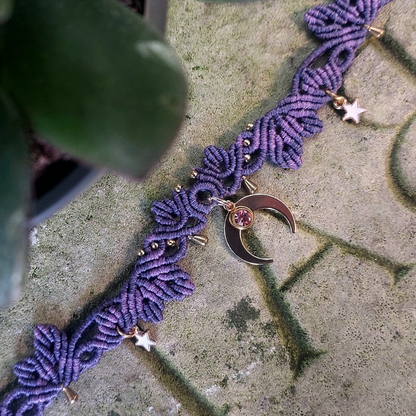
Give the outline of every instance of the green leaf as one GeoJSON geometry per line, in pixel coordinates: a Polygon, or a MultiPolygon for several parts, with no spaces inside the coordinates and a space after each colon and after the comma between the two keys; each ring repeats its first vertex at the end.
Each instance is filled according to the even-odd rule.
{"type": "Polygon", "coordinates": [[[242,3],[253,2],[257,0],[198,0],[207,3],[242,3]]]}
{"type": "Polygon", "coordinates": [[[173,138],[180,125],[185,108],[186,84],[181,64],[172,50],[164,43],[163,39],[146,25],[141,18],[122,5],[112,0],[16,0],[13,16],[5,26],[5,39],[2,82],[28,118],[35,131],[46,138],[62,150],[94,164],[103,165],[140,177],[151,167],[173,138]]]}
{"type": "Polygon", "coordinates": [[[9,19],[12,13],[13,9],[13,0],[0,0],[0,24],[2,24],[9,19]]]}
{"type": "Polygon", "coordinates": [[[28,158],[28,147],[19,121],[9,101],[1,93],[0,100],[0,170],[1,174],[0,189],[1,200],[0,209],[0,307],[4,307],[15,301],[20,293],[26,273],[26,259],[27,241],[26,216],[29,202],[30,186],[30,172],[28,158]]]}

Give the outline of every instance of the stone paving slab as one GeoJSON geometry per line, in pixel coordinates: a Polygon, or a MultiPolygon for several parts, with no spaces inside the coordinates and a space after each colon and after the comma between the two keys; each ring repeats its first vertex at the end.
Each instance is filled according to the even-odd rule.
{"type": "Polygon", "coordinates": [[[416,197],[416,191],[415,187],[416,181],[416,172],[414,168],[416,159],[416,126],[415,117],[412,117],[401,130],[395,143],[392,160],[395,174],[394,181],[398,195],[402,197],[407,204],[411,206],[416,197]]]}
{"type": "Polygon", "coordinates": [[[414,270],[402,281],[392,287],[389,274],[379,267],[334,248],[319,265],[288,293],[288,300],[310,336],[313,345],[327,351],[310,366],[296,383],[295,394],[284,398],[281,409],[284,414],[302,414],[349,415],[413,415],[416,404],[415,387],[415,373],[416,365],[414,354],[416,344],[415,331],[415,274],[414,270]]]}
{"type": "Polygon", "coordinates": [[[376,39],[372,39],[367,46],[362,50],[354,64],[349,71],[344,84],[345,93],[350,97],[360,96],[360,103],[365,103],[367,110],[364,117],[367,125],[371,124],[378,129],[398,125],[408,118],[414,111],[416,103],[416,88],[413,83],[413,75],[403,63],[391,58],[391,52],[376,39]]]}
{"type": "Polygon", "coordinates": [[[386,26],[388,31],[387,42],[394,49],[394,53],[397,57],[399,61],[406,64],[414,71],[416,63],[416,33],[415,29],[416,9],[416,5],[410,1],[404,1],[402,2],[395,2],[389,5],[390,12],[393,17],[388,19],[386,26]]]}
{"type": "MultiPolygon", "coordinates": [[[[80,401],[70,408],[62,394],[44,414],[93,416],[174,415],[412,415],[416,406],[415,349],[416,178],[414,169],[416,153],[416,85],[414,7],[413,0],[394,1],[378,17],[377,24],[386,26],[388,33],[383,41],[367,40],[346,77],[342,92],[350,98],[358,97],[367,111],[359,125],[341,122],[341,115],[328,105],[318,113],[326,126],[323,133],[305,141],[304,166],[296,172],[282,170],[267,164],[252,178],[263,191],[279,197],[290,205],[298,221],[298,232],[293,235],[279,216],[263,212],[245,241],[256,254],[274,257],[273,265],[257,268],[240,262],[229,251],[223,237],[223,212],[214,210],[204,232],[211,239],[207,247],[191,246],[181,266],[190,273],[197,289],[192,297],[168,305],[163,323],[149,326],[152,337],[157,340],[157,348],[148,353],[127,342],[104,356],[98,366],[71,385],[80,395],[80,401]]],[[[201,162],[203,148],[209,144],[227,147],[245,125],[273,107],[289,90],[292,77],[298,65],[317,44],[303,22],[304,12],[322,1],[266,1],[228,5],[213,5],[194,0],[172,0],[170,4],[168,38],[181,58],[190,80],[189,105],[182,131],[166,156],[148,177],[139,184],[110,172],[69,206],[33,230],[28,287],[18,304],[0,313],[0,389],[7,390],[13,380],[12,365],[32,351],[32,332],[36,323],[44,322],[71,329],[102,299],[114,293],[128,277],[139,246],[152,227],[151,202],[168,197],[175,184],[190,185],[189,171],[201,162]]]]}

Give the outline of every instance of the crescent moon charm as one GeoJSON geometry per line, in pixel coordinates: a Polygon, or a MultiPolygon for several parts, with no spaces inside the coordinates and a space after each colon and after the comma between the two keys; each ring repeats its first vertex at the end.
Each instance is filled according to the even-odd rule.
{"type": "Polygon", "coordinates": [[[296,224],[293,215],[287,205],[277,198],[266,194],[253,194],[244,197],[235,203],[235,208],[227,213],[224,226],[225,238],[230,249],[241,259],[250,264],[257,265],[262,265],[272,263],[274,259],[268,258],[260,258],[250,253],[244,245],[242,241],[242,231],[250,227],[254,221],[254,212],[261,209],[272,209],[282,214],[289,223],[292,233],[296,232],[296,224]]]}

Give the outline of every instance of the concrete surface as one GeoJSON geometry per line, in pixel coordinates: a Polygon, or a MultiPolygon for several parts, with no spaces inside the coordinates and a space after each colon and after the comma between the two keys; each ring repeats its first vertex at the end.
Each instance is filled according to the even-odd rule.
{"type": "MultiPolygon", "coordinates": [[[[384,8],[376,22],[388,29],[384,40],[368,39],[345,78],[344,91],[349,98],[357,97],[368,110],[359,125],[341,122],[340,114],[329,105],[318,113],[326,126],[323,133],[305,141],[303,168],[295,172],[282,170],[268,164],[252,178],[263,191],[284,199],[293,209],[300,229],[295,235],[275,216],[264,212],[247,240],[259,253],[265,252],[276,259],[270,267],[257,268],[238,261],[228,250],[222,234],[222,213],[219,209],[212,214],[205,232],[211,240],[206,248],[192,246],[182,265],[192,276],[197,290],[191,298],[167,306],[164,323],[150,328],[158,347],[149,354],[126,341],[116,350],[106,354],[98,366],[71,385],[80,395],[79,403],[69,406],[61,394],[45,415],[118,416],[153,415],[415,415],[416,403],[416,242],[416,13],[414,0],[396,0],[384,8]]],[[[139,184],[115,174],[108,174],[67,208],[33,230],[28,286],[24,297],[14,307],[0,313],[0,389],[7,390],[13,380],[12,364],[31,352],[32,331],[36,323],[45,322],[64,328],[73,327],[100,299],[113,293],[127,277],[138,247],[152,226],[151,201],[166,197],[177,183],[190,184],[189,171],[201,162],[203,148],[209,144],[228,146],[247,123],[266,112],[288,92],[295,69],[317,44],[303,24],[304,12],[321,1],[267,1],[228,5],[214,5],[192,0],[171,0],[167,35],[184,63],[190,81],[189,108],[183,129],[174,146],[149,177],[139,184]]]]}

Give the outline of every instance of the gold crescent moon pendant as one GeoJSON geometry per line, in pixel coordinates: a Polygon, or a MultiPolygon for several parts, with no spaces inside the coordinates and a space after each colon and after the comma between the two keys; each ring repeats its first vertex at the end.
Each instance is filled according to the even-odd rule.
{"type": "Polygon", "coordinates": [[[265,265],[274,261],[270,258],[260,258],[250,253],[244,245],[242,241],[242,231],[250,227],[254,221],[254,212],[261,209],[272,209],[283,215],[289,223],[292,233],[296,232],[296,224],[293,215],[287,205],[277,198],[266,194],[253,194],[244,197],[235,203],[235,208],[227,213],[224,226],[225,238],[230,249],[241,259],[250,264],[257,265],[265,265]]]}

